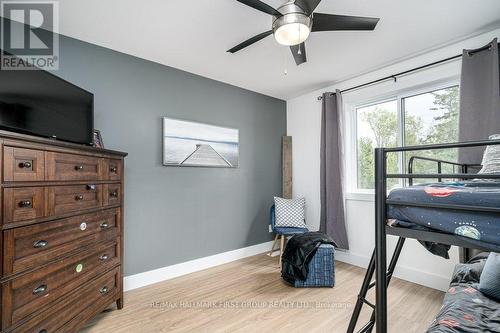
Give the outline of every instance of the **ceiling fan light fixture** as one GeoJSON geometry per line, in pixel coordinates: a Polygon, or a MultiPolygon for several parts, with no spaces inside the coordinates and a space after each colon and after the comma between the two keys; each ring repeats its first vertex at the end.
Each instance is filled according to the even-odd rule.
{"type": "Polygon", "coordinates": [[[312,21],[310,17],[302,13],[289,13],[275,19],[273,23],[273,30],[274,36],[277,42],[282,45],[289,46],[297,45],[302,43],[308,38],[311,31],[311,25],[312,21]]]}
{"type": "Polygon", "coordinates": [[[291,46],[300,44],[306,40],[309,36],[310,32],[310,28],[306,25],[299,23],[290,23],[280,27],[274,32],[274,36],[276,40],[279,44],[287,46],[291,46]]]}

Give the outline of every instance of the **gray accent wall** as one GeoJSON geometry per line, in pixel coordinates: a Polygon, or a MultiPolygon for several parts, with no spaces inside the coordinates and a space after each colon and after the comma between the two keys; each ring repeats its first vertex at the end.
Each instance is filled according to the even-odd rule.
{"type": "Polygon", "coordinates": [[[275,195],[279,195],[281,190],[281,136],[286,135],[286,102],[280,100],[90,44],[66,37],[60,37],[60,70],[55,74],[95,94],[95,127],[101,130],[105,147],[129,152],[125,165],[125,276],[269,241],[272,237],[268,230],[268,211],[275,195]],[[162,166],[162,120],[164,116],[238,128],[240,132],[240,167],[236,169],[169,167],[162,166]]]}

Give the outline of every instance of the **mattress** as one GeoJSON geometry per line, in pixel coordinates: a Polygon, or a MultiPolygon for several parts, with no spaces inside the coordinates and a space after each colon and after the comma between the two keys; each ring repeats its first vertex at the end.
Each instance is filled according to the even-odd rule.
{"type": "MultiPolygon", "coordinates": [[[[438,231],[450,234],[454,234],[472,239],[476,241],[500,245],[500,212],[482,212],[470,210],[458,210],[423,207],[418,207],[390,204],[387,208],[387,218],[391,220],[392,225],[403,227],[413,227],[417,229],[438,231]]],[[[401,188],[393,189],[388,196],[388,200],[418,204],[450,204],[464,206],[493,207],[500,208],[500,182],[468,181],[466,182],[440,183],[425,184],[401,188]]]]}

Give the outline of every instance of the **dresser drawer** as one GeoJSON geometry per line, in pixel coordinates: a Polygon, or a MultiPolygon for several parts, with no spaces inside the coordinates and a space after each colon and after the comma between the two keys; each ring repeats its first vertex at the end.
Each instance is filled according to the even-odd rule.
{"type": "Polygon", "coordinates": [[[45,189],[42,187],[25,187],[21,188],[8,188],[4,189],[3,204],[4,211],[3,212],[4,223],[14,222],[39,218],[45,216],[45,189]]]}
{"type": "Polygon", "coordinates": [[[45,166],[44,151],[29,149],[10,147],[6,146],[3,149],[3,178],[5,182],[22,181],[43,181],[45,177],[45,166]]]}
{"type": "Polygon", "coordinates": [[[104,211],[67,218],[8,230],[4,231],[4,254],[3,271],[6,276],[49,263],[51,261],[65,256],[80,249],[85,246],[106,240],[115,239],[120,233],[120,209],[110,209],[104,211]]]}
{"type": "Polygon", "coordinates": [[[104,159],[104,168],[103,166],[104,174],[104,180],[111,180],[118,181],[122,179],[123,173],[123,164],[122,160],[118,159],[104,159]]]}
{"type": "Polygon", "coordinates": [[[85,285],[76,292],[60,302],[44,311],[29,321],[13,330],[14,333],[37,333],[41,332],[50,333],[70,333],[77,332],[85,322],[99,311],[103,310],[112,302],[116,299],[121,287],[120,281],[120,267],[117,267],[85,285]]]}
{"type": "Polygon", "coordinates": [[[70,154],[51,152],[46,152],[45,158],[46,162],[46,180],[53,181],[98,180],[102,179],[102,161],[100,158],[81,155],[70,154]]]}
{"type": "Polygon", "coordinates": [[[68,258],[66,258],[32,272],[26,274],[7,282],[3,286],[3,304],[6,309],[12,310],[4,312],[2,322],[14,324],[29,315],[57,300],[65,295],[74,291],[98,275],[118,264],[120,255],[119,239],[115,242],[102,243],[88,250],[68,258]]]}
{"type": "Polygon", "coordinates": [[[47,188],[48,193],[47,198],[48,215],[52,216],[89,209],[96,208],[102,206],[102,185],[89,184],[85,185],[53,186],[47,188]]]}
{"type": "Polygon", "coordinates": [[[119,205],[121,202],[121,185],[119,184],[106,184],[104,185],[103,186],[103,205],[107,206],[114,205],[119,205]]]}

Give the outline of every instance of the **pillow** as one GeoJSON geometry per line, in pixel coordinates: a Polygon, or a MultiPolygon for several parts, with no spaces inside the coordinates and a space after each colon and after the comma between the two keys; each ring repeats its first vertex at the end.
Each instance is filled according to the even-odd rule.
{"type": "Polygon", "coordinates": [[[481,259],[483,260],[476,261],[472,263],[461,264],[457,264],[454,271],[450,285],[480,283],[480,277],[484,268],[485,263],[487,259],[481,259]]]}
{"type": "Polygon", "coordinates": [[[287,227],[302,228],[306,228],[305,219],[305,198],[291,199],[287,199],[276,197],[274,197],[275,207],[275,223],[276,227],[287,227]]]}
{"type": "Polygon", "coordinates": [[[484,294],[500,302],[500,254],[496,253],[490,253],[483,270],[480,279],[479,290],[484,294]]]}
{"type": "MultiPolygon", "coordinates": [[[[483,155],[482,165],[482,169],[477,173],[482,174],[496,174],[500,173],[500,145],[490,145],[492,146],[487,146],[483,155]]],[[[490,140],[500,140],[500,134],[494,134],[489,137],[490,140]]]]}

